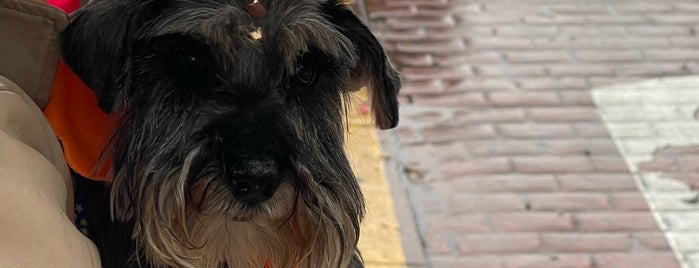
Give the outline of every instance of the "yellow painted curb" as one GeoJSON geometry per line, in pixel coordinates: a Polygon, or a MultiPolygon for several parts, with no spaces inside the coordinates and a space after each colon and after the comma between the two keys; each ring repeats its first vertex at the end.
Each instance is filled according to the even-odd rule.
{"type": "Polygon", "coordinates": [[[403,251],[398,221],[395,215],[395,210],[384,168],[384,159],[381,151],[376,129],[372,124],[370,115],[360,113],[358,108],[361,103],[366,103],[367,93],[363,90],[357,93],[350,104],[349,115],[350,123],[346,146],[346,150],[354,171],[359,181],[367,203],[367,216],[363,224],[359,244],[360,249],[368,268],[388,268],[405,267],[406,261],[403,251]]]}

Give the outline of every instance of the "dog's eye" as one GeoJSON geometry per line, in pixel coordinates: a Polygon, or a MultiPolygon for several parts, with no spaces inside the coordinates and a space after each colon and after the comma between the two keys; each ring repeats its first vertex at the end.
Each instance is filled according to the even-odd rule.
{"type": "Polygon", "coordinates": [[[165,66],[170,72],[175,80],[180,82],[188,86],[196,86],[206,82],[207,78],[208,70],[203,57],[194,53],[185,53],[181,52],[170,56],[169,60],[163,63],[167,66],[165,66]]]}
{"type": "Polygon", "coordinates": [[[178,55],[175,63],[176,65],[175,67],[181,71],[185,74],[188,73],[201,71],[202,67],[202,64],[199,58],[199,57],[192,55],[178,55]]]}
{"type": "Polygon", "coordinates": [[[299,84],[304,85],[309,85],[314,81],[315,77],[315,70],[311,67],[308,66],[303,63],[299,63],[296,67],[295,74],[295,78],[299,84]]]}
{"type": "Polygon", "coordinates": [[[317,70],[312,61],[310,56],[308,54],[301,56],[297,62],[295,68],[294,76],[292,81],[299,86],[304,87],[310,86],[315,80],[316,76],[317,70]]]}

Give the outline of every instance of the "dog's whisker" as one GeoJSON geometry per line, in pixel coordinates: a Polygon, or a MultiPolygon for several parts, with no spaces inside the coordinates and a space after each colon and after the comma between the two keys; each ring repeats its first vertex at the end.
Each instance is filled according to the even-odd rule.
{"type": "Polygon", "coordinates": [[[185,191],[188,179],[194,159],[199,156],[200,149],[199,147],[195,148],[187,155],[183,164],[183,168],[180,172],[175,189],[174,198],[175,196],[175,204],[176,208],[179,212],[176,218],[182,231],[185,240],[188,245],[191,245],[192,241],[188,228],[186,228],[186,216],[185,191]]]}

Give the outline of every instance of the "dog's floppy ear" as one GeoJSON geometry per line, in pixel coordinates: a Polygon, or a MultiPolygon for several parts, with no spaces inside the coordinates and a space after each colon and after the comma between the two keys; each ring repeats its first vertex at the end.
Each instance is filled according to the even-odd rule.
{"type": "Polygon", "coordinates": [[[380,43],[370,31],[347,6],[343,0],[328,0],[324,5],[324,11],[330,22],[336,25],[339,31],[354,43],[359,60],[351,75],[353,89],[357,89],[363,86],[367,86],[370,92],[372,105],[372,111],[376,125],[383,130],[395,127],[399,121],[398,106],[398,92],[401,86],[399,75],[391,65],[380,43]]]}
{"type": "Polygon", "coordinates": [[[120,0],[116,1],[100,0],[95,0],[71,15],[71,21],[60,37],[61,52],[63,59],[67,64],[83,81],[89,87],[95,92],[101,109],[108,113],[112,111],[115,99],[126,77],[130,62],[128,55],[130,55],[132,31],[131,27],[139,24],[140,11],[152,1],[140,1],[120,0]]]}

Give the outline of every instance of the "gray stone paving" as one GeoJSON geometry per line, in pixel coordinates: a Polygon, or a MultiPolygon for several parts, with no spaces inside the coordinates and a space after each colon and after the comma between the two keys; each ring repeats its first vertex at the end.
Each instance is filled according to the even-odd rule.
{"type": "Polygon", "coordinates": [[[626,161],[661,229],[666,235],[670,243],[684,267],[699,268],[699,204],[687,202],[696,196],[696,192],[691,190],[685,183],[665,176],[659,172],[649,172],[639,169],[639,165],[652,160],[658,149],[671,146],[699,145],[699,121],[694,117],[699,101],[699,77],[680,77],[649,80],[637,83],[612,86],[591,90],[599,111],[619,149],[626,161]]]}

